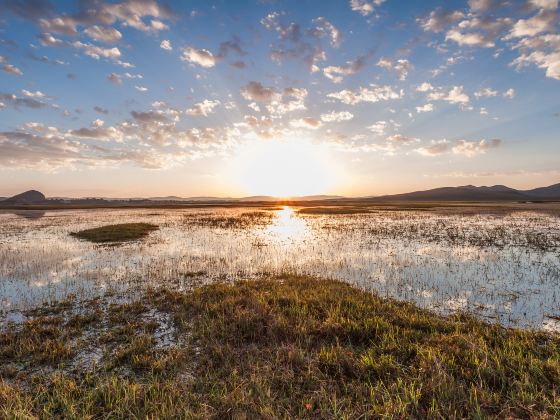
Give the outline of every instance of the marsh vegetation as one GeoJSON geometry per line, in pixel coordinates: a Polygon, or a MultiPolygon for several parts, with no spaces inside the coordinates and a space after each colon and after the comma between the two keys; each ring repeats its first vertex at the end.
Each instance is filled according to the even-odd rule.
{"type": "Polygon", "coordinates": [[[105,243],[112,242],[116,243],[137,240],[143,238],[151,232],[158,229],[158,226],[147,223],[123,223],[103,226],[95,228],[87,229],[76,232],[70,232],[71,235],[77,238],[87,240],[94,243],[105,243]]]}
{"type": "Polygon", "coordinates": [[[135,302],[118,304],[95,300],[77,304],[67,301],[30,313],[24,324],[9,326],[0,336],[0,417],[190,417],[281,417],[292,416],[308,418],[409,417],[555,417],[560,415],[560,338],[540,332],[507,329],[482,322],[466,314],[441,317],[408,303],[382,298],[337,281],[287,275],[255,281],[208,285],[186,293],[166,288],[150,289],[135,302]]]}

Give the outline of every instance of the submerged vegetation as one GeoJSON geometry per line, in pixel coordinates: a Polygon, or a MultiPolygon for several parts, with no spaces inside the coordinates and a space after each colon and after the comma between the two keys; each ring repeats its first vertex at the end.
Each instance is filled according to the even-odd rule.
{"type": "Polygon", "coordinates": [[[444,417],[560,417],[560,338],[542,332],[501,328],[461,314],[445,318],[406,303],[381,298],[337,281],[291,276],[256,281],[209,285],[187,292],[164,289],[149,289],[141,300],[125,304],[111,304],[98,300],[78,303],[70,300],[32,312],[23,324],[9,326],[0,335],[0,417],[155,417],[311,417],[444,417]]]}
{"type": "Polygon", "coordinates": [[[122,224],[109,225],[80,231],[71,233],[72,236],[92,242],[97,243],[122,242],[137,240],[143,238],[151,232],[158,229],[158,226],[147,223],[126,223],[122,224]]]}

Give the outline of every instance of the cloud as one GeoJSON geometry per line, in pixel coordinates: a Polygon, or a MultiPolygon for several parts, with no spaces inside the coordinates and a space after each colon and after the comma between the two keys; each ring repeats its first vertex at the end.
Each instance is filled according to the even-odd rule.
{"type": "Polygon", "coordinates": [[[441,32],[448,26],[452,24],[457,22],[465,17],[464,13],[457,11],[450,11],[444,10],[440,8],[433,11],[424,19],[418,19],[418,22],[422,28],[426,31],[435,32],[441,32]]]}
{"type": "Polygon", "coordinates": [[[485,153],[489,150],[499,147],[501,144],[501,139],[493,139],[489,140],[483,139],[479,141],[473,141],[459,140],[453,143],[452,143],[445,139],[442,140],[432,141],[430,145],[428,146],[416,149],[419,154],[430,157],[442,155],[451,152],[457,155],[462,155],[468,157],[473,157],[485,153]]]}
{"type": "Polygon", "coordinates": [[[110,48],[104,48],[90,44],[83,43],[79,41],[76,41],[71,44],[74,48],[83,50],[86,55],[93,58],[97,60],[101,58],[116,59],[121,56],[120,50],[116,47],[110,48]]]}
{"type": "Polygon", "coordinates": [[[390,124],[386,121],[377,121],[377,122],[367,128],[371,131],[378,135],[384,135],[390,124]]]}
{"type": "Polygon", "coordinates": [[[137,91],[142,92],[147,92],[148,90],[149,89],[143,86],[136,85],[135,88],[137,91]]]}
{"type": "Polygon", "coordinates": [[[513,88],[509,88],[506,92],[503,93],[503,96],[506,98],[513,99],[515,96],[515,90],[513,88]]]}
{"type": "Polygon", "coordinates": [[[269,102],[280,99],[280,94],[272,87],[267,87],[263,86],[260,82],[251,81],[245,86],[241,90],[241,95],[246,99],[251,101],[262,102],[269,102]]]}
{"type": "Polygon", "coordinates": [[[422,106],[417,106],[416,108],[416,112],[418,113],[422,113],[431,112],[435,109],[434,108],[433,104],[429,103],[426,104],[422,106]]]}
{"type": "Polygon", "coordinates": [[[181,60],[190,62],[190,63],[199,65],[206,68],[210,68],[215,66],[218,62],[220,60],[209,51],[204,49],[195,49],[191,47],[188,47],[183,49],[181,60]]]}
{"type": "Polygon", "coordinates": [[[441,88],[435,90],[428,94],[428,100],[443,100],[453,104],[458,104],[465,105],[469,103],[470,99],[468,95],[464,92],[463,86],[454,86],[447,92],[441,88]]]}
{"type": "Polygon", "coordinates": [[[168,123],[169,121],[165,115],[160,112],[151,111],[145,112],[132,111],[131,114],[133,118],[139,122],[149,124],[158,123],[168,123]]]}
{"type": "Polygon", "coordinates": [[[417,138],[411,137],[400,134],[396,134],[386,138],[386,141],[395,144],[402,146],[410,145],[412,144],[421,141],[417,138]]]}
{"type": "Polygon", "coordinates": [[[405,59],[399,59],[395,61],[386,58],[382,58],[378,61],[377,66],[384,68],[388,70],[396,72],[396,73],[401,81],[405,81],[409,72],[413,67],[409,61],[405,59]]]}
{"type": "Polygon", "coordinates": [[[62,40],[55,37],[49,33],[43,33],[38,36],[40,43],[45,46],[58,47],[62,46],[64,43],[62,40]]]}
{"type": "Polygon", "coordinates": [[[347,111],[343,111],[339,112],[332,111],[330,112],[325,114],[321,114],[321,120],[324,122],[339,122],[346,121],[350,120],[354,118],[353,114],[347,111]]]}
{"type": "Polygon", "coordinates": [[[14,94],[4,93],[0,93],[0,102],[10,105],[17,109],[23,107],[34,109],[39,109],[48,107],[48,104],[39,100],[38,100],[33,97],[18,97],[14,94]]]}
{"type": "Polygon", "coordinates": [[[165,50],[170,51],[173,49],[169,40],[162,40],[160,44],[160,48],[161,48],[165,50]]]}
{"type": "Polygon", "coordinates": [[[96,25],[92,25],[94,26],[89,27],[84,31],[90,38],[94,40],[112,44],[118,42],[122,38],[122,34],[116,29],[111,27],[101,27],[96,25]]]}
{"type": "Polygon", "coordinates": [[[361,70],[365,67],[367,56],[360,56],[354,60],[346,62],[346,65],[342,66],[329,66],[323,69],[323,72],[326,77],[335,83],[340,83],[343,79],[343,77],[354,74],[361,70]]]}
{"type": "Polygon", "coordinates": [[[560,34],[548,34],[530,38],[525,38],[511,48],[517,49],[522,53],[510,64],[519,69],[531,65],[544,69],[547,77],[560,80],[560,34]]]}
{"type": "Polygon", "coordinates": [[[451,146],[449,142],[445,139],[442,140],[434,141],[433,140],[429,146],[423,147],[416,149],[416,153],[417,152],[422,155],[431,157],[441,155],[446,153],[450,150],[451,146]]]}
{"type": "Polygon", "coordinates": [[[271,45],[270,58],[277,63],[281,63],[288,59],[293,59],[302,60],[310,72],[317,72],[320,70],[318,66],[319,63],[326,60],[326,54],[318,41],[321,37],[323,33],[330,32],[331,42],[333,34],[335,38],[334,42],[338,42],[338,38],[339,32],[336,28],[322,18],[316,23],[316,26],[306,31],[302,31],[300,25],[294,22],[287,24],[281,23],[280,18],[286,13],[280,12],[274,12],[269,14],[261,20],[261,24],[268,30],[273,30],[277,32],[278,36],[282,43],[271,45]],[[305,34],[310,38],[310,42],[305,39],[305,34]]]}
{"type": "Polygon", "coordinates": [[[367,16],[371,14],[375,9],[378,5],[379,6],[386,1],[384,0],[350,0],[350,6],[352,10],[359,13],[363,16],[367,16]]]}
{"type": "Polygon", "coordinates": [[[310,117],[307,117],[303,118],[290,121],[290,125],[295,128],[299,128],[312,129],[314,130],[319,128],[323,125],[322,124],[321,120],[314,118],[310,117]]]}
{"type": "Polygon", "coordinates": [[[214,108],[221,104],[219,100],[211,101],[213,100],[205,100],[202,102],[196,103],[190,108],[186,110],[186,114],[193,116],[203,116],[205,117],[212,113],[213,113],[214,108]]]}
{"type": "Polygon", "coordinates": [[[421,83],[416,89],[419,92],[425,92],[433,90],[433,86],[430,83],[426,82],[421,83]]]}
{"type": "Polygon", "coordinates": [[[352,90],[344,90],[337,92],[329,93],[327,97],[336,99],[346,104],[353,105],[363,102],[372,102],[372,103],[394,99],[399,99],[403,97],[404,93],[402,90],[398,92],[394,90],[391,86],[379,86],[371,84],[369,88],[362,87],[352,90]]]}
{"type": "Polygon", "coordinates": [[[122,85],[122,76],[119,75],[115,73],[112,73],[107,76],[107,80],[117,85],[122,85]]]}
{"type": "Polygon", "coordinates": [[[499,147],[501,144],[501,139],[493,139],[489,140],[483,139],[477,142],[475,141],[469,141],[461,140],[457,141],[452,150],[454,154],[464,155],[468,157],[472,157],[477,155],[482,154],[491,149],[499,147]]]}
{"type": "Polygon", "coordinates": [[[26,97],[37,98],[45,98],[46,96],[43,92],[39,91],[32,92],[25,89],[22,89],[21,94],[26,97]]]}
{"type": "Polygon", "coordinates": [[[504,39],[508,40],[509,39],[524,37],[532,37],[546,32],[550,32],[555,30],[558,23],[558,12],[554,9],[541,9],[536,15],[528,19],[520,19],[514,24],[510,31],[504,39]]]}
{"type": "Polygon", "coordinates": [[[93,108],[96,112],[104,115],[108,115],[109,113],[108,109],[98,106],[94,106],[93,108]]]}
{"type": "Polygon", "coordinates": [[[496,40],[505,29],[510,26],[512,22],[510,18],[499,18],[495,19],[491,18],[474,16],[460,22],[456,27],[449,30],[446,34],[446,40],[451,40],[462,46],[473,46],[487,48],[494,47],[496,40]]]}
{"type": "Polygon", "coordinates": [[[480,89],[474,93],[474,95],[476,98],[487,97],[495,97],[499,94],[498,93],[497,91],[490,88],[483,88],[485,89],[480,89]]]}
{"type": "Polygon", "coordinates": [[[330,22],[323,17],[319,17],[313,20],[314,27],[309,30],[310,35],[320,38],[327,36],[330,38],[330,42],[332,47],[337,48],[341,46],[342,40],[342,32],[338,29],[330,22]]]}
{"type": "Polygon", "coordinates": [[[170,19],[175,16],[172,11],[167,7],[159,4],[154,0],[127,0],[116,3],[105,3],[101,1],[92,2],[86,1],[79,3],[80,10],[74,14],[39,19],[39,24],[44,31],[69,35],[76,35],[78,31],[77,27],[95,25],[109,26],[117,22],[126,27],[131,27],[140,31],[147,32],[156,32],[162,30],[168,29],[168,25],[161,21],[161,19],[170,19]]]}
{"type": "Polygon", "coordinates": [[[22,76],[23,72],[18,68],[14,65],[11,64],[7,62],[7,60],[4,56],[0,56],[0,65],[3,71],[9,74],[18,76],[22,76]]]}

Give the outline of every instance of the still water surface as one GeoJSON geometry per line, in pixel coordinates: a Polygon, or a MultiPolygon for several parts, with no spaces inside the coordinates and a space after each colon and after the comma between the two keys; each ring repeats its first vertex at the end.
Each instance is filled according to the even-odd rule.
{"type": "Polygon", "coordinates": [[[109,294],[133,297],[149,286],[166,286],[188,289],[206,282],[252,278],[264,275],[284,273],[308,274],[340,279],[383,295],[415,302],[421,306],[445,313],[461,310],[472,312],[490,321],[510,325],[560,331],[560,278],[560,219],[555,216],[531,212],[463,215],[421,211],[378,211],[367,214],[341,215],[303,215],[287,207],[275,210],[244,209],[130,210],[92,210],[0,213],[0,316],[14,316],[18,311],[72,295],[81,300],[109,294]],[[126,222],[151,222],[161,228],[142,241],[115,246],[98,245],[72,238],[68,233],[87,228],[126,222]]]}

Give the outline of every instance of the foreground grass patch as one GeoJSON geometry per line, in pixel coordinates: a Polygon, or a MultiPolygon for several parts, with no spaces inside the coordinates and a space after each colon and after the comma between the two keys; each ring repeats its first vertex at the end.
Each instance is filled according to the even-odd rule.
{"type": "Polygon", "coordinates": [[[158,229],[158,226],[147,223],[127,223],[121,224],[109,225],[80,231],[71,233],[72,236],[82,239],[88,240],[95,243],[118,242],[122,242],[136,240],[140,239],[147,235],[151,232],[158,229]]]}
{"type": "Polygon", "coordinates": [[[78,318],[65,315],[65,309],[44,314],[18,329],[9,330],[0,336],[0,365],[14,367],[0,372],[0,417],[170,417],[259,418],[294,417],[325,418],[394,417],[398,418],[529,417],[560,417],[560,338],[538,332],[502,329],[463,315],[443,318],[405,303],[380,298],[339,282],[300,277],[206,286],[189,293],[166,290],[150,291],[141,302],[96,310],[78,318]],[[106,351],[96,366],[70,371],[64,369],[79,350],[65,341],[87,333],[88,342],[113,343],[113,351],[106,351]],[[155,311],[168,317],[175,330],[173,347],[158,348],[158,322],[144,318],[155,311]],[[18,373],[17,366],[27,366],[18,373]]]}

